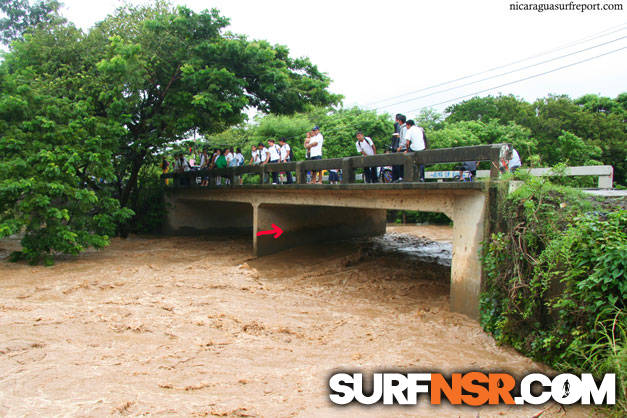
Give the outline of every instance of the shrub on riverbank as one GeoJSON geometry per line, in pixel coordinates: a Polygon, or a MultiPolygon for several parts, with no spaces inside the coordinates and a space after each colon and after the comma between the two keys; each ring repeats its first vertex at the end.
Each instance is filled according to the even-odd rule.
{"type": "Polygon", "coordinates": [[[127,222],[120,225],[120,231],[121,235],[125,236],[129,233],[146,234],[157,234],[162,232],[162,229],[167,217],[167,207],[165,199],[165,193],[166,189],[164,181],[161,177],[161,169],[155,165],[144,167],[140,172],[138,180],[139,187],[133,191],[129,200],[129,205],[135,215],[127,222]]]}
{"type": "Polygon", "coordinates": [[[501,231],[492,235],[484,247],[483,262],[485,281],[481,302],[481,323],[499,342],[509,344],[521,352],[562,371],[604,373],[616,373],[621,412],[626,409],[625,391],[627,380],[627,313],[626,309],[627,287],[624,268],[627,261],[627,211],[617,206],[589,198],[572,189],[555,185],[546,180],[532,178],[503,201],[500,226],[501,231]]]}

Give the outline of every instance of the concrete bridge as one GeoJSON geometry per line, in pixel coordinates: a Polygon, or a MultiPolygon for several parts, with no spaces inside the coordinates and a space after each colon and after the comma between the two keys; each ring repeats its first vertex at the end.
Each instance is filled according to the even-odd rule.
{"type": "Polygon", "coordinates": [[[386,210],[410,210],[445,213],[452,221],[454,233],[451,272],[451,309],[478,319],[482,271],[479,257],[481,242],[491,230],[493,223],[489,221],[494,211],[495,184],[489,181],[481,182],[427,183],[417,181],[419,164],[449,163],[463,161],[490,161],[492,179],[498,177],[500,161],[508,157],[511,147],[505,144],[430,150],[415,153],[389,154],[371,156],[238,167],[167,175],[174,178],[174,185],[168,194],[169,208],[166,234],[194,234],[212,232],[243,232],[252,234],[254,256],[262,256],[307,243],[384,234],[386,229],[386,210]],[[366,166],[405,165],[405,182],[392,184],[372,184],[354,183],[355,171],[366,166]],[[342,185],[304,185],[307,170],[319,170],[340,167],[343,171],[342,185]],[[287,171],[296,172],[296,185],[276,185],[264,184],[269,173],[287,171]],[[257,232],[272,229],[273,223],[285,230],[278,240],[269,235],[257,236],[257,232]],[[259,176],[258,184],[238,185],[237,178],[245,174],[259,176]],[[209,177],[209,187],[199,187],[194,180],[198,176],[209,177]],[[231,185],[216,186],[217,176],[231,179],[231,185]]]}

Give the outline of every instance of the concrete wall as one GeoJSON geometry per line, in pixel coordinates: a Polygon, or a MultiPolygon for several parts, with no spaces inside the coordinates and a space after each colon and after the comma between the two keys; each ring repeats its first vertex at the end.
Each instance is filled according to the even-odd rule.
{"type": "Polygon", "coordinates": [[[263,204],[254,206],[254,231],[263,231],[272,229],[273,222],[285,230],[277,240],[272,235],[254,236],[253,243],[254,255],[263,256],[308,243],[342,239],[353,237],[383,235],[386,229],[386,210],[321,206],[263,204]]]}
{"type": "Polygon", "coordinates": [[[191,235],[221,233],[251,234],[253,230],[253,206],[248,203],[208,201],[170,197],[167,202],[169,207],[164,233],[172,235],[191,235]]]}

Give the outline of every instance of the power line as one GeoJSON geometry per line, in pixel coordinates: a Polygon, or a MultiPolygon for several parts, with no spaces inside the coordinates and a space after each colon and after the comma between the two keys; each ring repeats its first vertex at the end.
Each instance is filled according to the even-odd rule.
{"type": "Polygon", "coordinates": [[[579,61],[550,70],[517,80],[499,85],[458,97],[437,103],[424,106],[420,108],[411,110],[405,113],[415,112],[427,107],[434,107],[443,104],[473,96],[499,88],[507,86],[531,79],[538,77],[561,70],[567,68],[586,62],[627,49],[627,47],[623,47],[602,54],[579,61]]]}
{"type": "Polygon", "coordinates": [[[375,104],[392,100],[435,88],[484,74],[522,62],[538,57],[546,55],[552,52],[590,41],[598,38],[607,36],[614,33],[619,32],[626,29],[625,24],[622,24],[617,26],[609,28],[595,34],[589,36],[593,37],[585,37],[567,44],[559,46],[550,50],[502,65],[469,75],[464,76],[456,79],[440,83],[402,94],[368,103],[363,107],[370,107],[375,104]]]}
{"type": "Polygon", "coordinates": [[[389,107],[413,101],[438,94],[465,87],[485,81],[495,78],[497,78],[537,66],[561,59],[584,52],[604,46],[627,38],[627,36],[622,37],[577,51],[529,65],[521,67],[502,73],[467,83],[460,85],[437,91],[424,95],[403,100],[403,101],[393,103],[374,109],[379,110],[389,107]]]}

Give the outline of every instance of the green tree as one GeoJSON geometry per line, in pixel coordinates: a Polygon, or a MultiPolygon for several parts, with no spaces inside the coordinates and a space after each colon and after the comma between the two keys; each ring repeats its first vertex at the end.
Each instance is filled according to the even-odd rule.
{"type": "Polygon", "coordinates": [[[57,0],[41,0],[31,5],[28,0],[0,0],[0,10],[6,17],[0,19],[0,43],[8,44],[11,41],[22,38],[24,33],[35,28],[40,25],[55,24],[65,21],[58,13],[60,4],[57,0]]]}
{"type": "Polygon", "coordinates": [[[534,117],[534,111],[532,106],[527,102],[512,95],[500,96],[475,97],[457,104],[448,107],[446,111],[449,115],[446,121],[453,122],[475,120],[486,122],[493,119],[497,119],[505,124],[512,121],[527,127],[528,122],[534,117]]]}
{"type": "Polygon", "coordinates": [[[512,143],[514,147],[522,154],[526,156],[530,156],[536,153],[536,143],[532,137],[529,129],[511,122],[507,125],[501,124],[496,120],[491,120],[486,123],[479,121],[464,121],[453,123],[446,123],[441,129],[437,130],[430,134],[433,148],[439,148],[465,146],[498,143],[512,143]]]}
{"type": "Polygon", "coordinates": [[[303,146],[305,133],[313,128],[311,117],[307,114],[299,113],[290,116],[284,115],[267,115],[259,120],[259,124],[251,130],[251,140],[247,145],[247,151],[250,147],[250,145],[262,142],[266,144],[268,139],[273,139],[277,140],[282,137],[286,138],[292,149],[295,159],[304,161],[306,152],[303,146]]]}
{"type": "Polygon", "coordinates": [[[389,115],[385,114],[381,115],[377,115],[375,111],[367,111],[354,107],[349,109],[342,109],[319,117],[315,122],[320,128],[324,138],[324,154],[325,158],[336,158],[348,156],[357,155],[357,151],[355,146],[357,130],[363,132],[365,136],[371,137],[377,148],[377,153],[382,153],[385,148],[389,145],[391,135],[393,132],[393,123],[389,115]]]}
{"type": "Polygon", "coordinates": [[[56,251],[75,254],[89,246],[102,247],[121,221],[128,219],[132,212],[124,207],[143,208],[140,200],[155,193],[136,193],[140,171],[176,141],[188,137],[191,132],[216,133],[245,121],[245,108],[254,107],[264,112],[289,113],[306,110],[315,105],[325,106],[339,102],[341,97],[327,92],[329,78],[307,59],[289,57],[287,48],[224,32],[228,21],[213,10],[199,13],[158,2],[151,6],[123,7],[85,34],[72,26],[58,22],[33,28],[11,44],[11,50],[0,65],[0,162],[0,237],[24,231],[23,251],[17,255],[35,262],[44,257],[48,262],[56,251]]]}
{"type": "Polygon", "coordinates": [[[593,94],[587,94],[575,100],[574,103],[582,107],[584,111],[595,113],[595,112],[606,113],[617,113],[623,115],[625,114],[625,109],[622,103],[617,100],[614,100],[608,97],[604,97],[593,94]]]}
{"type": "MultiPolygon", "coordinates": [[[[89,246],[100,248],[108,244],[109,237],[115,233],[118,223],[128,218],[132,212],[120,208],[117,200],[112,198],[109,185],[114,179],[112,159],[121,127],[105,118],[94,116],[94,108],[88,100],[76,100],[66,86],[80,80],[80,74],[63,78],[42,78],[29,67],[29,57],[17,53],[9,55],[0,68],[0,238],[23,232],[22,250],[13,254],[13,259],[25,258],[34,264],[42,260],[49,265],[55,253],[77,254],[89,246]]],[[[60,47],[54,51],[38,41],[38,35],[32,36],[25,50],[32,54],[51,52],[61,55],[64,43],[81,35],[74,28],[63,28],[57,32],[60,47]]]]}
{"type": "Polygon", "coordinates": [[[627,133],[624,121],[624,114],[618,106],[609,104],[604,99],[605,105],[614,112],[601,111],[600,100],[592,100],[595,96],[588,95],[578,100],[579,105],[567,96],[550,96],[535,102],[537,116],[530,126],[534,135],[538,141],[538,149],[545,163],[551,165],[569,160],[571,165],[576,161],[583,163],[589,158],[614,166],[615,170],[615,181],[621,184],[625,184],[626,167],[627,133]],[[577,148],[585,153],[585,158],[576,156],[574,152],[562,146],[561,142],[564,138],[560,138],[564,132],[568,132],[581,139],[577,148]],[[555,152],[556,148],[565,151],[562,155],[555,152]]]}
{"type": "Polygon", "coordinates": [[[427,130],[441,129],[444,121],[444,116],[440,113],[430,108],[425,108],[420,111],[419,115],[417,115],[415,119],[416,124],[427,130]]]}
{"type": "Polygon", "coordinates": [[[125,206],[132,191],[136,186],[140,169],[158,151],[171,141],[186,137],[192,129],[197,129],[206,134],[216,133],[245,120],[244,108],[254,107],[264,112],[289,114],[307,109],[311,105],[330,105],[339,102],[341,97],[326,91],[331,80],[306,58],[291,58],[286,47],[248,39],[243,36],[223,32],[229,21],[215,10],[196,13],[184,7],[173,8],[161,1],[152,6],[127,6],[120,9],[90,32],[87,41],[102,47],[104,55],[96,66],[104,85],[93,91],[93,97],[109,116],[127,129],[127,134],[120,146],[120,161],[118,171],[120,202],[125,206]]]}
{"type": "Polygon", "coordinates": [[[536,100],[533,105],[511,95],[499,96],[476,97],[449,107],[446,124],[468,121],[479,121],[490,124],[495,121],[503,126],[511,122],[531,130],[531,143],[522,149],[517,147],[523,159],[533,156],[527,153],[534,149],[537,154],[532,157],[543,165],[553,165],[563,162],[574,164],[600,163],[612,165],[615,170],[615,182],[624,185],[627,173],[626,152],[627,132],[625,123],[627,112],[627,95],[623,93],[615,99],[590,94],[574,100],[565,95],[552,95],[536,100]],[[572,144],[575,148],[569,148],[568,143],[572,144]]]}

